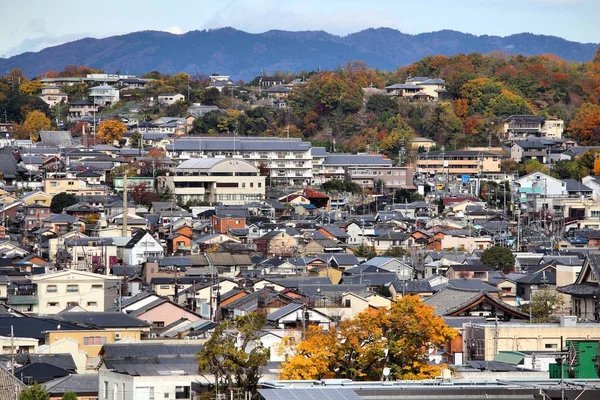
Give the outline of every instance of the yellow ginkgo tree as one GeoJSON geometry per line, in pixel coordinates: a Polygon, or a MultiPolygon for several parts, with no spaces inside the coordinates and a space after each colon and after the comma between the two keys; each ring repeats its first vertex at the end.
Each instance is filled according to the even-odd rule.
{"type": "Polygon", "coordinates": [[[384,370],[389,369],[389,379],[425,379],[440,375],[440,366],[431,366],[427,364],[429,347],[439,348],[457,335],[457,331],[447,326],[442,318],[434,314],[433,308],[424,304],[418,296],[406,296],[392,305],[391,309],[366,310],[352,319],[342,321],[339,327],[332,327],[326,331],[316,326],[307,327],[303,339],[296,343],[293,337],[284,338],[280,351],[286,354],[287,359],[282,365],[280,378],[306,380],[330,378],[343,378],[355,380],[382,380],[384,370]]]}

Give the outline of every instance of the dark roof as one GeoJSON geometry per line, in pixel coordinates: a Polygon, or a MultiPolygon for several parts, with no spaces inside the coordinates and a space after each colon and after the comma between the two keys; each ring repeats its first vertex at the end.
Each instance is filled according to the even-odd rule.
{"type": "Polygon", "coordinates": [[[482,291],[476,291],[460,289],[449,286],[423,301],[424,303],[434,307],[436,315],[445,316],[450,316],[474,304],[485,297],[487,301],[515,316],[528,319],[528,315],[513,307],[491,296],[487,293],[482,291]]]}
{"type": "Polygon", "coordinates": [[[94,394],[98,394],[98,386],[99,382],[97,373],[86,373],[82,374],[74,374],[48,381],[43,384],[44,387],[49,394],[63,394],[68,391],[74,392],[76,395],[85,393],[94,394]]]}
{"type": "Polygon", "coordinates": [[[397,293],[433,293],[434,291],[429,281],[406,281],[394,280],[392,284],[397,293]]]}
{"type": "Polygon", "coordinates": [[[33,364],[27,364],[19,368],[15,368],[15,376],[23,376],[26,383],[31,384],[36,383],[43,383],[51,380],[69,375],[70,372],[62,368],[46,363],[35,363],[33,364]]]}
{"type": "Polygon", "coordinates": [[[89,326],[103,328],[109,328],[146,327],[150,325],[147,322],[143,321],[121,312],[67,312],[59,314],[61,320],[67,321],[85,326],[89,326]]]}
{"type": "Polygon", "coordinates": [[[104,344],[101,350],[101,354],[105,359],[144,357],[152,357],[186,355],[194,355],[199,349],[198,344],[176,344],[154,343],[114,343],[112,344],[104,344]]]}
{"type": "Polygon", "coordinates": [[[44,363],[52,365],[70,371],[76,371],[77,368],[75,363],[71,354],[67,353],[60,353],[56,354],[29,354],[28,359],[28,363],[44,363]]]}
{"type": "Polygon", "coordinates": [[[295,303],[291,303],[289,304],[284,306],[278,309],[267,315],[267,321],[272,322],[276,322],[281,318],[303,307],[303,304],[295,303]]]}
{"type": "Polygon", "coordinates": [[[86,329],[71,323],[52,318],[34,317],[18,317],[5,314],[0,316],[0,336],[10,336],[12,325],[15,337],[27,337],[34,338],[45,341],[45,331],[57,330],[58,325],[60,325],[60,330],[79,330],[86,329]]]}

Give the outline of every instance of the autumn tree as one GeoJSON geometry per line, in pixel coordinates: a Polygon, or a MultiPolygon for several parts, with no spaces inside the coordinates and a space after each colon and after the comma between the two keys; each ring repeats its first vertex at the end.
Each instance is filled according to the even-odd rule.
{"type": "Polygon", "coordinates": [[[266,325],[266,315],[261,313],[252,313],[239,317],[232,321],[226,321],[219,324],[210,338],[204,345],[197,355],[199,373],[212,373],[216,378],[216,384],[225,386],[230,390],[235,387],[254,393],[259,380],[262,375],[262,370],[269,360],[270,351],[262,345],[260,338],[262,334],[262,330],[266,325]]]}
{"type": "Polygon", "coordinates": [[[52,124],[50,120],[44,113],[40,111],[34,110],[28,114],[23,125],[25,129],[29,134],[32,141],[37,141],[39,138],[39,130],[52,130],[52,124]]]}
{"type": "Polygon", "coordinates": [[[126,126],[121,122],[117,120],[106,120],[101,122],[98,128],[96,135],[96,139],[102,143],[112,145],[118,143],[122,139],[125,134],[126,130],[126,126]]]}
{"type": "Polygon", "coordinates": [[[570,135],[573,139],[578,140],[581,145],[596,145],[600,144],[600,105],[589,103],[584,103],[577,111],[572,121],[569,123],[568,128],[570,135]]]}
{"type": "Polygon", "coordinates": [[[352,319],[341,322],[339,328],[332,327],[326,331],[314,326],[309,326],[303,339],[295,345],[290,338],[283,338],[281,351],[287,354],[287,361],[282,364],[280,379],[303,379],[344,378],[356,380],[381,380],[384,368],[391,368],[390,379],[424,379],[439,375],[440,371],[438,367],[428,365],[428,348],[433,347],[440,347],[456,336],[457,332],[446,325],[441,317],[435,315],[433,307],[425,305],[419,297],[408,295],[394,303],[390,309],[381,309],[376,312],[364,311],[352,319]]]}
{"type": "Polygon", "coordinates": [[[24,95],[31,96],[38,95],[41,91],[43,85],[40,81],[34,80],[30,81],[29,81],[22,83],[19,87],[19,93],[23,94],[24,95]]]}

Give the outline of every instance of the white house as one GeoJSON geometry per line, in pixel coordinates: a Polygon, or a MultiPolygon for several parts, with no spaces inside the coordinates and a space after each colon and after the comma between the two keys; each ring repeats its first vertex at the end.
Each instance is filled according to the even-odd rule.
{"type": "Polygon", "coordinates": [[[100,86],[96,86],[89,89],[89,95],[92,99],[93,105],[104,106],[109,106],[119,101],[119,90],[112,86],[106,85],[102,85],[100,86]]]}
{"type": "Polygon", "coordinates": [[[183,94],[177,93],[162,93],[157,96],[158,103],[164,105],[171,105],[179,101],[185,100],[185,96],[183,94]]]}
{"type": "Polygon", "coordinates": [[[313,325],[318,325],[323,329],[328,329],[331,322],[332,322],[332,318],[314,309],[305,308],[303,304],[295,303],[291,303],[269,314],[267,318],[269,325],[282,329],[293,329],[300,328],[303,323],[313,325]]]}
{"type": "Polygon", "coordinates": [[[139,230],[132,238],[123,250],[123,261],[125,265],[139,265],[146,261],[150,257],[162,258],[164,254],[164,247],[147,231],[143,230],[139,230]]]}

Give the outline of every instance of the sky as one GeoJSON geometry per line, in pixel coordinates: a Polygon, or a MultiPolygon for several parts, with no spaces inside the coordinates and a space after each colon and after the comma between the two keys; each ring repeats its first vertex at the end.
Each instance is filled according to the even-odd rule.
{"type": "Polygon", "coordinates": [[[600,0],[342,0],[191,0],[187,1],[125,0],[79,1],[67,0],[3,0],[0,6],[0,22],[3,32],[0,36],[0,57],[7,57],[29,51],[37,51],[47,47],[86,37],[98,38],[144,30],[157,30],[180,34],[193,30],[213,29],[227,26],[253,33],[259,33],[274,29],[295,31],[308,30],[322,30],[339,35],[345,35],[368,28],[389,27],[411,34],[450,29],[478,35],[495,35],[504,36],[524,32],[557,36],[577,42],[600,42],[600,0]]]}

